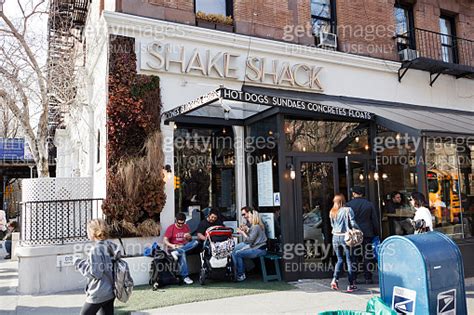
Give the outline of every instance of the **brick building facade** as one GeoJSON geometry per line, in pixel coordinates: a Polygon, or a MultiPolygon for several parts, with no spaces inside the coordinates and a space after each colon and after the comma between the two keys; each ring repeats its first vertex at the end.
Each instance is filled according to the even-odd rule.
{"type": "MultiPolygon", "coordinates": [[[[440,32],[440,16],[446,16],[452,18],[455,28],[454,33],[456,37],[474,41],[474,3],[469,0],[408,0],[404,1],[386,0],[334,0],[325,2],[330,3],[332,12],[332,30],[338,37],[338,51],[384,59],[399,61],[394,37],[396,33],[396,23],[394,15],[394,7],[399,4],[412,11],[414,25],[412,27],[438,33],[440,32]]],[[[275,1],[265,0],[254,1],[248,0],[227,1],[233,19],[234,32],[240,34],[263,38],[289,42],[304,45],[315,46],[317,41],[312,33],[311,1],[303,0],[279,0],[275,1]]],[[[195,0],[147,0],[138,2],[134,0],[116,0],[116,11],[191,25],[196,25],[195,9],[195,0]]],[[[419,48],[424,50],[423,44],[419,43],[419,48]]],[[[417,36],[429,36],[424,33],[417,36]]]]}

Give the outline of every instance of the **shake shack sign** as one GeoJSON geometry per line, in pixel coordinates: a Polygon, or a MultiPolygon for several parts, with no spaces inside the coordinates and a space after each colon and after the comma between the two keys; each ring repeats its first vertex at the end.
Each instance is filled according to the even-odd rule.
{"type": "Polygon", "coordinates": [[[238,53],[196,48],[159,42],[152,42],[142,49],[140,57],[140,70],[166,72],[232,80],[243,81],[270,85],[291,87],[322,91],[323,88],[319,79],[322,67],[303,63],[293,63],[282,60],[238,53]]]}
{"type": "Polygon", "coordinates": [[[183,115],[207,105],[220,101],[225,103],[225,100],[258,104],[267,106],[289,108],[317,113],[327,114],[346,117],[366,120],[370,120],[374,119],[374,115],[370,112],[321,104],[302,100],[285,98],[261,94],[253,93],[223,88],[220,88],[187,103],[163,113],[165,120],[169,120],[180,115],[183,115]]]}

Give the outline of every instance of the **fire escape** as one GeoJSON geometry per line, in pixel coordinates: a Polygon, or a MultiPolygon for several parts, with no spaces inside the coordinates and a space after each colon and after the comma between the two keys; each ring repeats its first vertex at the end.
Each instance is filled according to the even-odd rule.
{"type": "Polygon", "coordinates": [[[50,153],[53,157],[57,156],[52,142],[57,128],[64,128],[64,117],[68,112],[71,101],[75,96],[76,91],[75,80],[75,76],[77,68],[76,51],[78,48],[78,43],[83,43],[83,32],[86,21],[90,0],[50,0],[50,11],[48,21],[48,54],[47,58],[48,74],[48,90],[49,102],[48,125],[49,133],[50,153]]]}

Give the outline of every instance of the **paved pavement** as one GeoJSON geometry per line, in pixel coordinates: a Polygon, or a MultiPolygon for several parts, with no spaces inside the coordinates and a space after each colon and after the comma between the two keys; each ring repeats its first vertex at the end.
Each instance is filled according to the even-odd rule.
{"type": "MultiPolygon", "coordinates": [[[[329,280],[304,280],[296,283],[298,290],[275,292],[257,295],[243,296],[185,304],[141,312],[137,312],[133,314],[222,314],[223,312],[231,314],[315,314],[320,311],[340,309],[364,309],[367,302],[371,297],[379,294],[378,286],[372,286],[361,285],[358,292],[350,294],[329,290],[329,280]]],[[[82,291],[69,292],[53,295],[17,295],[16,290],[18,283],[17,263],[13,262],[0,260],[0,314],[15,314],[19,315],[34,314],[55,315],[78,314],[84,300],[84,295],[82,291]]],[[[466,280],[468,309],[474,314],[474,277],[466,280]]],[[[341,280],[341,288],[345,281],[341,280]]]]}

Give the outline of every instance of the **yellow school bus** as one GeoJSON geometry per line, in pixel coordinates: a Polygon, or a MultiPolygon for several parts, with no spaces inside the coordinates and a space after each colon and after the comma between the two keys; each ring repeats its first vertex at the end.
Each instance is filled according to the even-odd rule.
{"type": "Polygon", "coordinates": [[[434,210],[434,214],[437,219],[437,223],[449,222],[450,223],[457,223],[461,209],[461,204],[459,198],[459,184],[458,175],[444,171],[434,169],[427,171],[427,176],[430,207],[434,210]]]}

